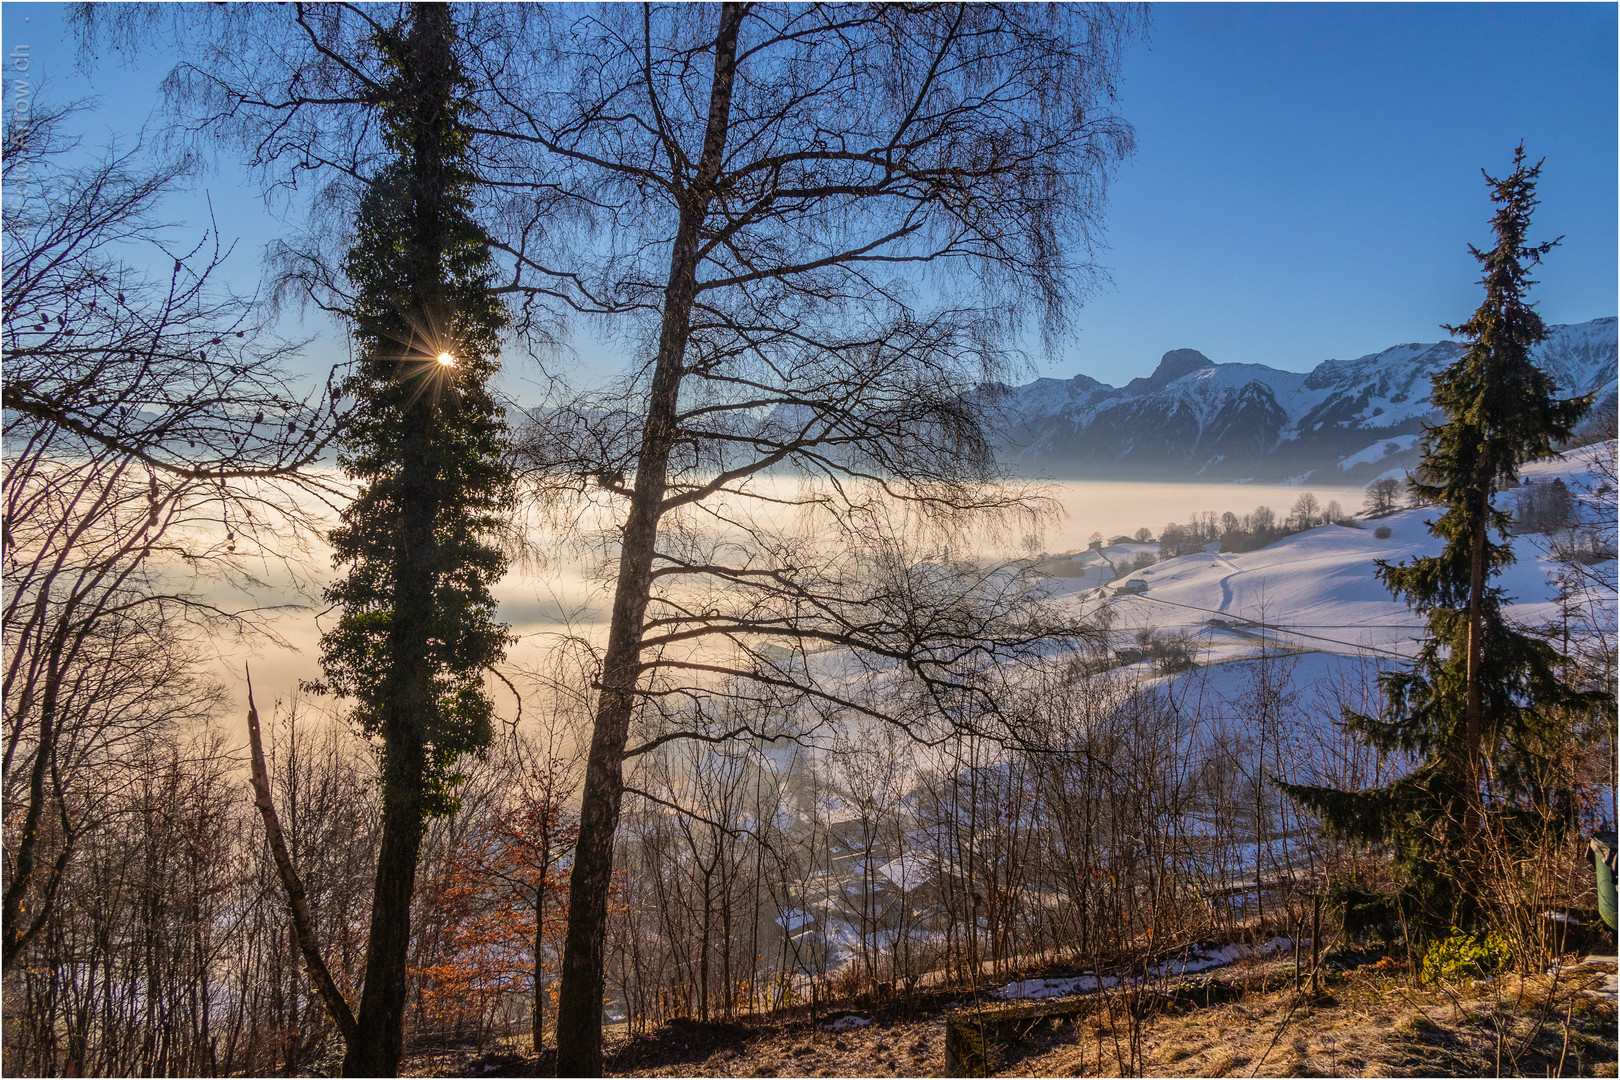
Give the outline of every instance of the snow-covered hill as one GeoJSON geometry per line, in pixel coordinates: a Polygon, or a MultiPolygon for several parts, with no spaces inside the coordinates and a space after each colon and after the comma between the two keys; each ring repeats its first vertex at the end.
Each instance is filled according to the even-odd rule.
{"type": "MultiPolygon", "coordinates": [[[[1083,608],[1106,602],[1114,609],[1116,632],[1123,642],[1136,627],[1195,635],[1209,663],[1255,655],[1263,642],[1328,654],[1409,658],[1424,628],[1422,619],[1392,597],[1375,576],[1375,560],[1397,563],[1439,552],[1441,545],[1425,525],[1440,513],[1436,508],[1404,509],[1379,519],[1356,521],[1360,528],[1329,524],[1291,535],[1259,550],[1233,554],[1210,551],[1169,559],[1128,574],[1112,575],[1098,552],[1074,556],[1072,572],[1063,560],[1053,560],[1054,584],[1083,608]]],[[[1526,626],[1551,627],[1561,619],[1558,588],[1551,579],[1558,568],[1545,537],[1519,536],[1513,546],[1518,561],[1496,580],[1510,598],[1509,617],[1526,626]]],[[[1574,450],[1522,470],[1525,484],[1549,484],[1558,479],[1577,494],[1594,491],[1607,481],[1591,467],[1594,455],[1615,455],[1614,442],[1574,450]]],[[[1616,595],[1616,562],[1611,558],[1590,568],[1608,581],[1608,597],[1616,595]]],[[[1520,492],[1501,492],[1498,505],[1511,511],[1520,492]]],[[[1107,547],[1115,565],[1129,565],[1128,552],[1107,547]]],[[[1606,607],[1612,629],[1615,612],[1611,602],[1606,607]]]]}
{"type": "MultiPolygon", "coordinates": [[[[1067,380],[1043,379],[1008,391],[1002,454],[1021,467],[1060,477],[1105,477],[1114,479],[1287,481],[1362,484],[1384,473],[1414,466],[1422,421],[1435,417],[1429,402],[1430,379],[1463,351],[1459,342],[1404,344],[1350,361],[1330,360],[1303,374],[1243,363],[1216,364],[1191,348],[1167,352],[1153,375],[1116,389],[1083,375],[1067,380]]],[[[1612,317],[1554,327],[1536,351],[1537,360],[1569,395],[1597,390],[1600,400],[1614,401],[1616,392],[1617,320],[1612,317]]]]}

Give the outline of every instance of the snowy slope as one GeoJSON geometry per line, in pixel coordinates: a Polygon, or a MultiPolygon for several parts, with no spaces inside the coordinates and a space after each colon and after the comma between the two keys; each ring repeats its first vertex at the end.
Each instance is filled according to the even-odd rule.
{"type": "MultiPolygon", "coordinates": [[[[1116,625],[1126,631],[1146,626],[1166,631],[1195,631],[1216,660],[1253,654],[1263,640],[1290,647],[1345,655],[1410,656],[1423,621],[1390,595],[1374,573],[1377,559],[1393,563],[1438,553],[1442,544],[1425,525],[1440,513],[1436,508],[1405,509],[1377,520],[1360,521],[1361,528],[1329,525],[1294,534],[1260,550],[1233,554],[1207,552],[1170,559],[1103,584],[1093,584],[1102,573],[1096,563],[1089,563],[1087,576],[1055,582],[1082,608],[1105,602],[1116,610],[1116,625]],[[1134,596],[1124,588],[1127,581],[1140,581],[1146,590],[1134,596]],[[1381,525],[1391,533],[1381,540],[1375,533],[1381,525]]],[[[1527,626],[1550,626],[1559,619],[1558,592],[1550,577],[1557,566],[1534,536],[1515,537],[1514,550],[1518,561],[1496,580],[1509,596],[1508,615],[1527,626]]],[[[1589,470],[1590,453],[1615,452],[1613,442],[1529,466],[1522,472],[1525,483],[1548,483],[1556,477],[1578,492],[1603,482],[1589,470]]],[[[1497,505],[1511,510],[1516,492],[1501,493],[1497,505]]],[[[1609,560],[1602,569],[1614,583],[1616,563],[1609,560]]]]}

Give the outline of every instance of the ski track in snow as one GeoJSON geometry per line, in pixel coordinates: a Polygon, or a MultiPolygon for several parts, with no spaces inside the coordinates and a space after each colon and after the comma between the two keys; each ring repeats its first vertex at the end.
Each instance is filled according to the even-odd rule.
{"type": "Polygon", "coordinates": [[[1243,571],[1234,568],[1232,572],[1222,577],[1220,583],[1222,591],[1222,596],[1218,611],[1229,613],[1230,605],[1233,601],[1232,579],[1243,571]]]}

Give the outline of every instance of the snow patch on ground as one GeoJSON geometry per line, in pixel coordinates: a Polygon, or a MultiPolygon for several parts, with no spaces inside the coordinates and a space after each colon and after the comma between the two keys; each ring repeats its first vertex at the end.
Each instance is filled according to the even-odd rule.
{"type": "Polygon", "coordinates": [[[877,868],[876,873],[901,889],[910,889],[928,881],[933,875],[933,868],[922,853],[907,852],[902,855],[885,863],[877,868]]]}
{"type": "Polygon", "coordinates": [[[1420,437],[1415,434],[1404,434],[1381,439],[1357,453],[1340,460],[1338,468],[1343,471],[1361,464],[1373,464],[1396,453],[1403,452],[1412,448],[1420,437]]]}
{"type": "Polygon", "coordinates": [[[836,1032],[868,1026],[873,1022],[870,1018],[855,1016],[844,1016],[822,1026],[824,1030],[836,1032]]]}
{"type": "MultiPolygon", "coordinates": [[[[1225,966],[1248,957],[1269,955],[1294,948],[1294,942],[1288,937],[1277,937],[1255,946],[1240,944],[1220,946],[1191,946],[1181,957],[1150,967],[1147,976],[1153,978],[1191,974],[1225,966]]],[[[1120,976],[1098,976],[1093,972],[1069,977],[1022,980],[1011,983],[994,992],[994,996],[1004,1000],[1031,1000],[1060,997],[1118,985],[1123,981],[1131,981],[1120,976]]]]}

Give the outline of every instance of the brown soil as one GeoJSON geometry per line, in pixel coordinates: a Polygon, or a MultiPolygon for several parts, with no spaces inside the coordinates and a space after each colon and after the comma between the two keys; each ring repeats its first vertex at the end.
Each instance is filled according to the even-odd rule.
{"type": "MultiPolygon", "coordinates": [[[[1144,1023],[1140,1045],[1141,1076],[1616,1076],[1616,1004],[1587,990],[1602,976],[1585,969],[1558,978],[1506,976],[1494,981],[1415,990],[1408,977],[1368,970],[1331,980],[1316,1000],[1289,989],[1250,993],[1238,1002],[1154,1017],[1144,1023]]],[[[1128,1026],[1101,1015],[1057,1033],[1008,1070],[1009,1074],[1048,1076],[1120,1075],[1129,1064],[1128,1026]]]]}
{"type": "MultiPolygon", "coordinates": [[[[1034,1032],[1010,1052],[1000,1076],[1116,1076],[1134,1072],[1148,1076],[1616,1076],[1616,1005],[1595,991],[1605,969],[1589,967],[1567,970],[1559,976],[1514,977],[1422,988],[1389,961],[1329,974],[1317,998],[1292,990],[1292,961],[1238,965],[1221,973],[1233,982],[1253,987],[1232,1003],[1197,1007],[1164,1007],[1141,1022],[1134,1068],[1124,999],[1078,1020],[1058,1019],[1034,1032]]],[[[794,1016],[746,1023],[674,1022],[646,1035],[609,1040],[608,1074],[638,1076],[944,1076],[945,1021],[964,1007],[960,1001],[937,996],[879,1010],[794,1016]],[[835,1032],[825,1029],[839,1015],[859,1015],[872,1023],[835,1032]]],[[[455,1059],[441,1055],[412,1062],[414,1075],[549,1076],[549,1060],[510,1055],[455,1059]]]]}

